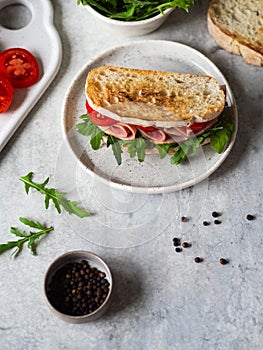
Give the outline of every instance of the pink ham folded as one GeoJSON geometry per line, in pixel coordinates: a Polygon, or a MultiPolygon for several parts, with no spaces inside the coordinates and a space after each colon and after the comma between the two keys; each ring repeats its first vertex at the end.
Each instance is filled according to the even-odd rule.
{"type": "Polygon", "coordinates": [[[164,131],[160,129],[157,129],[153,131],[146,131],[140,130],[140,133],[147,139],[152,141],[156,143],[165,143],[166,138],[167,136],[164,131]]]}
{"type": "Polygon", "coordinates": [[[100,126],[100,129],[107,133],[108,134],[116,137],[122,140],[133,140],[135,137],[137,129],[135,126],[119,122],[116,122],[115,124],[106,127],[100,126]]]}
{"type": "Polygon", "coordinates": [[[144,131],[140,130],[141,133],[144,137],[145,138],[155,143],[156,144],[165,144],[163,143],[169,144],[178,142],[182,142],[186,140],[187,139],[185,136],[177,135],[171,135],[167,134],[164,130],[158,129],[155,131],[144,131]]]}
{"type": "MultiPolygon", "coordinates": [[[[205,124],[203,128],[197,131],[192,130],[191,127],[183,126],[184,127],[161,128],[157,128],[151,131],[143,130],[139,128],[140,133],[144,138],[149,140],[156,144],[165,144],[178,143],[186,141],[190,137],[192,137],[200,135],[211,128],[218,120],[217,118],[205,124]]],[[[122,140],[131,140],[135,139],[137,131],[137,127],[126,123],[117,122],[110,126],[99,126],[101,130],[102,130],[108,134],[113,136],[122,140]]]]}

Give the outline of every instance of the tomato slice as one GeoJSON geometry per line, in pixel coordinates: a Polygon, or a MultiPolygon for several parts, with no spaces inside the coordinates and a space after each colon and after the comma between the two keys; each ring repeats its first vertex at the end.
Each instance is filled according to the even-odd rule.
{"type": "Polygon", "coordinates": [[[207,126],[210,122],[208,121],[209,122],[204,122],[196,123],[188,127],[192,130],[192,131],[197,132],[201,130],[207,126]]]}
{"type": "Polygon", "coordinates": [[[147,126],[143,127],[145,126],[136,125],[136,127],[140,130],[147,132],[153,132],[158,130],[158,128],[151,126],[147,126]]]}
{"type": "Polygon", "coordinates": [[[24,88],[33,85],[39,78],[39,67],[37,62],[35,58],[28,50],[21,48],[10,48],[0,53],[0,74],[8,79],[15,88],[24,88]]]}
{"type": "Polygon", "coordinates": [[[3,113],[8,110],[9,107],[12,101],[14,90],[14,89],[9,80],[4,77],[0,76],[0,113],[3,113]]]}
{"type": "Polygon", "coordinates": [[[103,115],[100,113],[99,113],[90,107],[87,100],[86,101],[86,108],[90,118],[93,123],[99,126],[110,126],[116,123],[116,120],[113,119],[103,115]]]}

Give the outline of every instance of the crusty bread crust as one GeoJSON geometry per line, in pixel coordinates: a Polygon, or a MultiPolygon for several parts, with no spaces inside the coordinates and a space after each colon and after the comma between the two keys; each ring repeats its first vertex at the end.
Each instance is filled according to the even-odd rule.
{"type": "Polygon", "coordinates": [[[233,8],[229,6],[230,1],[216,0],[212,0],[209,5],[207,16],[208,31],[217,43],[220,46],[227,51],[234,54],[241,55],[246,63],[258,66],[263,66],[263,17],[262,19],[263,4],[263,0],[237,1],[233,8]],[[253,33],[252,38],[245,35],[249,27],[249,31],[253,33]],[[242,18],[237,19],[238,15],[242,14],[242,18]],[[242,21],[243,31],[240,25],[240,21],[242,21]],[[250,13],[250,18],[245,17],[250,13]],[[249,11],[246,14],[245,11],[249,11]]]}
{"type": "Polygon", "coordinates": [[[91,107],[102,114],[125,123],[147,126],[168,127],[174,127],[212,120],[218,116],[223,110],[225,103],[225,95],[223,91],[215,78],[208,76],[148,70],[142,70],[110,66],[103,66],[91,70],[88,74],[85,87],[87,100],[91,107]]]}

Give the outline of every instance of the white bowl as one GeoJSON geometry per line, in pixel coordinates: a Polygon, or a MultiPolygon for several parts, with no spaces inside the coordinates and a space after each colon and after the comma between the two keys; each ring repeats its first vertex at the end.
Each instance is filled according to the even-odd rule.
{"type": "Polygon", "coordinates": [[[118,33],[119,34],[127,36],[138,36],[147,34],[152,32],[159,28],[168,17],[174,10],[174,8],[166,9],[163,14],[159,14],[153,17],[147,19],[136,21],[124,21],[112,19],[105,16],[96,11],[95,9],[88,5],[84,7],[95,17],[100,21],[109,29],[118,33]]]}

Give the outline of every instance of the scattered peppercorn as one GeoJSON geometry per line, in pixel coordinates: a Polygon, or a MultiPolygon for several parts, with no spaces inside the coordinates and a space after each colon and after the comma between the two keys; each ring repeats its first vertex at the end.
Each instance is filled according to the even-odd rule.
{"type": "Polygon", "coordinates": [[[182,222],[187,222],[188,220],[188,218],[184,216],[182,216],[181,219],[182,222]]]}
{"type": "Polygon", "coordinates": [[[212,214],[213,217],[215,218],[221,215],[217,212],[215,211],[213,211],[212,214]]]}
{"type": "Polygon", "coordinates": [[[206,226],[210,225],[210,223],[206,221],[203,221],[203,225],[206,226]]]}
{"type": "Polygon", "coordinates": [[[175,250],[177,252],[181,252],[182,250],[182,248],[180,247],[176,247],[175,250]]]}
{"type": "Polygon", "coordinates": [[[254,215],[248,214],[246,217],[246,219],[250,221],[255,219],[255,216],[254,215]]]}
{"type": "Polygon", "coordinates": [[[181,245],[181,241],[180,238],[175,237],[174,239],[173,237],[173,245],[176,246],[180,246],[181,245]]]}
{"type": "Polygon", "coordinates": [[[220,264],[225,265],[229,263],[229,260],[228,259],[220,258],[219,262],[220,260],[220,264]]]}
{"type": "Polygon", "coordinates": [[[219,220],[214,220],[214,224],[219,225],[217,224],[221,224],[221,221],[219,220]]]}
{"type": "Polygon", "coordinates": [[[201,263],[203,260],[203,258],[199,257],[195,257],[194,261],[197,263],[201,263]]]}
{"type": "Polygon", "coordinates": [[[103,304],[109,292],[109,283],[106,278],[106,274],[96,268],[89,265],[88,261],[83,260],[80,262],[68,263],[56,271],[48,286],[47,295],[50,302],[57,310],[65,314],[76,316],[86,315],[93,312],[103,304]]]}
{"type": "Polygon", "coordinates": [[[191,247],[191,243],[185,242],[183,242],[182,245],[183,248],[186,248],[191,247]]]}

